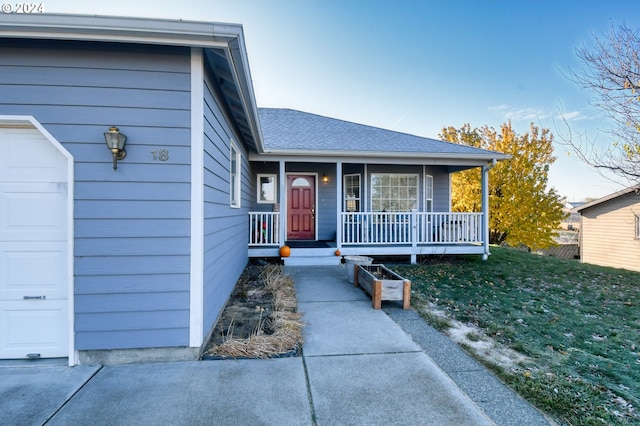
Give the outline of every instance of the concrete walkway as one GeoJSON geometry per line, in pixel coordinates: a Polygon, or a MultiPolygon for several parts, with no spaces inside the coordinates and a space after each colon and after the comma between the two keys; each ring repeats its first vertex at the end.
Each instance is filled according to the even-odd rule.
{"type": "Polygon", "coordinates": [[[394,303],[383,303],[384,310],[373,310],[367,295],[346,281],[343,267],[294,267],[287,270],[295,277],[300,311],[304,312],[305,340],[302,357],[267,360],[233,360],[111,366],[87,366],[67,367],[60,361],[0,361],[0,425],[148,425],[320,425],[548,425],[546,419],[447,339],[429,327],[412,311],[403,311],[394,303]]]}

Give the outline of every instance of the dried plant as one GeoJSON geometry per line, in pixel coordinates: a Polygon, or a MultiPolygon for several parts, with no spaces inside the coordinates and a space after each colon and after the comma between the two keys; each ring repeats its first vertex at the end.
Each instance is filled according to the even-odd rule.
{"type": "Polygon", "coordinates": [[[205,354],[209,355],[236,358],[267,358],[290,352],[301,348],[303,341],[302,334],[303,330],[302,315],[297,312],[297,302],[293,279],[289,276],[283,273],[283,267],[276,265],[267,265],[259,276],[264,281],[266,290],[273,295],[273,305],[272,314],[263,317],[264,308],[260,307],[260,318],[248,339],[232,338],[233,329],[231,324],[222,344],[214,347],[205,354]],[[264,324],[270,322],[274,330],[272,334],[264,334],[264,324]]]}

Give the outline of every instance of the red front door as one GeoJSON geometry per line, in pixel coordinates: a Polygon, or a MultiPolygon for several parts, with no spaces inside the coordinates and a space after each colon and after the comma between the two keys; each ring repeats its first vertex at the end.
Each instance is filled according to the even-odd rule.
{"type": "Polygon", "coordinates": [[[287,175],[287,190],[288,194],[287,209],[287,240],[315,240],[315,175],[296,175],[287,175]]]}

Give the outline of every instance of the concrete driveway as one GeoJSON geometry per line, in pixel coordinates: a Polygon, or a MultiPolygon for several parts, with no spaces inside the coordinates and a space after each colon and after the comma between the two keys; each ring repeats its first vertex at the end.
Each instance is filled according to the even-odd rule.
{"type": "Polygon", "coordinates": [[[148,425],[453,425],[549,425],[549,420],[507,388],[489,372],[469,357],[447,338],[430,327],[414,311],[404,311],[396,303],[385,303],[382,310],[373,310],[366,295],[345,280],[343,268],[332,267],[298,267],[289,269],[296,282],[299,306],[306,324],[303,356],[268,360],[221,360],[109,366],[65,366],[66,360],[0,361],[0,425],[148,425]]]}

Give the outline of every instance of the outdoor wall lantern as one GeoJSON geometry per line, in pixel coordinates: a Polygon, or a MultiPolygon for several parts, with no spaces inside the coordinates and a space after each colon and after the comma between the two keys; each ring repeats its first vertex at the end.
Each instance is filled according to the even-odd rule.
{"type": "Polygon", "coordinates": [[[126,135],[120,133],[118,128],[114,126],[109,128],[108,132],[104,132],[105,140],[108,147],[111,151],[113,156],[113,169],[116,170],[117,168],[117,161],[126,158],[126,152],[124,148],[125,143],[127,139],[126,135]]]}
{"type": "Polygon", "coordinates": [[[324,183],[328,183],[329,182],[329,178],[325,173],[322,178],[322,182],[324,183]]]}

